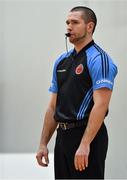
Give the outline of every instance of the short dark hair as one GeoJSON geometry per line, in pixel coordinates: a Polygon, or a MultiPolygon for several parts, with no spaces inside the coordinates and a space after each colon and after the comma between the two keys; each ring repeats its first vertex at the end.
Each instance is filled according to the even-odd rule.
{"type": "Polygon", "coordinates": [[[93,32],[94,32],[97,22],[97,18],[93,10],[85,6],[78,6],[73,8],[69,11],[72,12],[77,11],[81,11],[83,14],[83,18],[85,23],[93,22],[94,24],[93,32]]]}

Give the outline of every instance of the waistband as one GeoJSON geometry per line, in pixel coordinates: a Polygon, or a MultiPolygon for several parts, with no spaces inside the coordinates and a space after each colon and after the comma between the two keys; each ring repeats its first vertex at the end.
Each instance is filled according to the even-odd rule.
{"type": "Polygon", "coordinates": [[[79,127],[86,126],[87,125],[87,121],[81,120],[82,121],[72,122],[71,123],[65,122],[60,122],[58,123],[60,128],[63,130],[66,130],[79,127]]]}

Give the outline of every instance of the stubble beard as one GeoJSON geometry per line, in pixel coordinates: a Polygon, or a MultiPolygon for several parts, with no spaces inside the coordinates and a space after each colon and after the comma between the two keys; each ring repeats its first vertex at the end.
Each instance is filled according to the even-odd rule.
{"type": "Polygon", "coordinates": [[[70,43],[74,44],[79,43],[85,40],[85,39],[87,35],[86,31],[84,34],[85,35],[83,35],[79,37],[73,38],[71,41],[71,38],[69,39],[70,43]]]}

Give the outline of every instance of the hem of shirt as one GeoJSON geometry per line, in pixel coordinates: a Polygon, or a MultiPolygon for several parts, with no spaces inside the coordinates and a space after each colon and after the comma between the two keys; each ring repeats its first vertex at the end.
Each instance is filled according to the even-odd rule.
{"type": "Polygon", "coordinates": [[[112,90],[113,90],[113,85],[105,84],[100,84],[102,85],[97,85],[93,87],[93,90],[101,89],[102,88],[106,88],[112,90]]]}
{"type": "Polygon", "coordinates": [[[57,91],[56,90],[48,89],[48,91],[53,93],[57,93],[57,91]]]}

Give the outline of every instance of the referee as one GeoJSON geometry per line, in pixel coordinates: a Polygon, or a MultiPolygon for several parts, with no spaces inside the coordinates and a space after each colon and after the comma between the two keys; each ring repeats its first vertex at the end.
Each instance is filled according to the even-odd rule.
{"type": "Polygon", "coordinates": [[[92,9],[82,6],[72,8],[67,17],[66,23],[67,25],[67,32],[66,36],[68,37],[70,42],[74,45],[75,48],[62,54],[55,62],[53,72],[52,82],[49,90],[51,93],[51,98],[45,116],[39,148],[36,157],[39,165],[44,166],[48,166],[49,161],[48,158],[48,150],[47,145],[55,130],[57,130],[56,142],[54,152],[54,159],[55,179],[104,179],[105,162],[108,145],[108,139],[107,130],[104,121],[105,118],[108,114],[108,109],[114,83],[114,79],[117,73],[117,68],[108,54],[94,42],[93,35],[97,22],[96,16],[92,9]]]}

